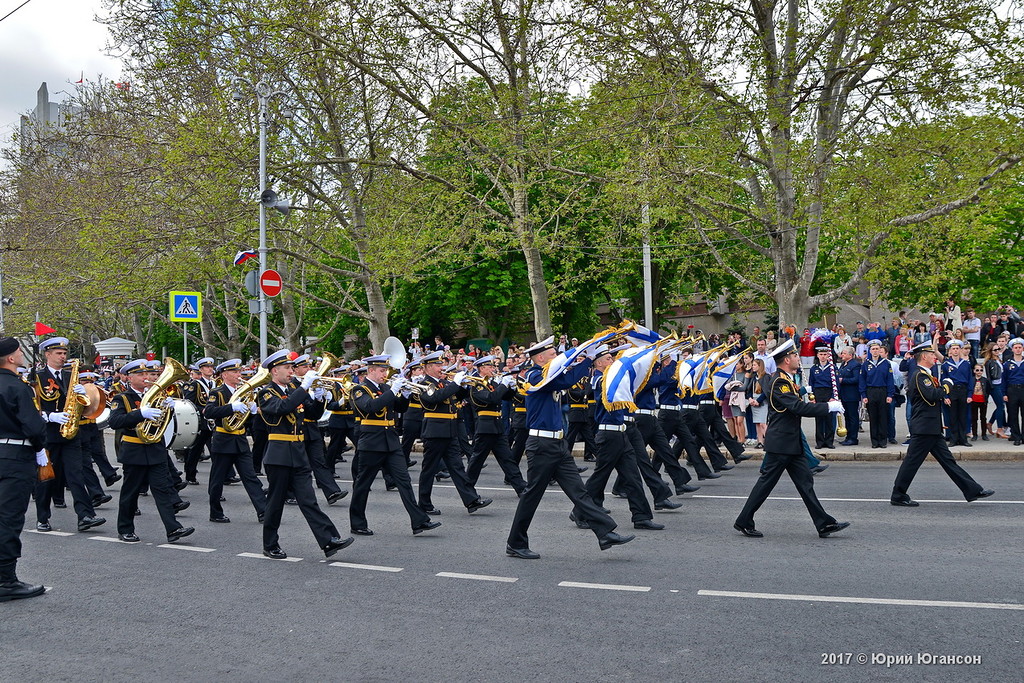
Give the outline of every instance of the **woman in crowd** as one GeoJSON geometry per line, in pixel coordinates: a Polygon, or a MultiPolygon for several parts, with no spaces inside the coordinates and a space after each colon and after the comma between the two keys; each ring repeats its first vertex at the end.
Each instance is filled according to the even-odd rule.
{"type": "Polygon", "coordinates": [[[766,350],[770,352],[775,349],[778,344],[778,340],[773,330],[768,330],[765,337],[766,345],[766,350]]]}
{"type": "Polygon", "coordinates": [[[913,335],[913,345],[915,346],[932,341],[932,335],[929,331],[927,323],[919,322],[917,325],[913,335]]]}
{"type": "Polygon", "coordinates": [[[750,402],[750,407],[756,430],[756,448],[763,449],[764,437],[767,425],[768,408],[766,403],[767,399],[768,381],[769,376],[765,371],[764,361],[760,359],[754,359],[753,363],[756,377],[754,381],[753,392],[750,402]]]}
{"type": "Polygon", "coordinates": [[[894,342],[894,354],[897,360],[905,356],[914,345],[912,336],[909,327],[904,326],[900,329],[900,333],[896,338],[894,342]]]}
{"type": "Polygon", "coordinates": [[[979,433],[984,441],[989,441],[988,431],[987,412],[991,383],[985,375],[985,367],[981,364],[975,364],[973,368],[973,376],[968,388],[968,400],[970,405],[972,432],[971,441],[977,441],[979,433]]]}
{"type": "Polygon", "coordinates": [[[1007,438],[1005,431],[1005,423],[1006,415],[1003,397],[1005,393],[1002,377],[1002,355],[998,348],[997,343],[987,343],[982,353],[984,374],[989,383],[989,391],[995,407],[986,428],[988,434],[993,434],[998,438],[1007,438]],[[996,429],[992,431],[995,424],[996,429]]]}

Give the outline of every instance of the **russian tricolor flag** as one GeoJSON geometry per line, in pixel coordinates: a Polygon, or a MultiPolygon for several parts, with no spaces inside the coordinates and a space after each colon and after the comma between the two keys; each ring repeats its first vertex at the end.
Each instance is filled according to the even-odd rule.
{"type": "Polygon", "coordinates": [[[234,265],[240,265],[250,259],[258,258],[258,252],[255,250],[246,250],[244,251],[239,251],[234,258],[234,265]]]}

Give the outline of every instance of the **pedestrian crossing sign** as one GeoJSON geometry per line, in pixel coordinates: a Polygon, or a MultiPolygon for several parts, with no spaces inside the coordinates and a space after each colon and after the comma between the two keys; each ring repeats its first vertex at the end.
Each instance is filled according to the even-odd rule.
{"type": "Polygon", "coordinates": [[[170,320],[176,322],[200,322],[202,317],[201,298],[201,292],[171,291],[169,301],[170,320]]]}

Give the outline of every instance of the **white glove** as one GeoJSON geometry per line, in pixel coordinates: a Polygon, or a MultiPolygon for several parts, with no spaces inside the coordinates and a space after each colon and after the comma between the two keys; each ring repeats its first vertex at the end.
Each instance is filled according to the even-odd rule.
{"type": "Polygon", "coordinates": [[[403,398],[409,398],[412,394],[412,390],[407,388],[401,391],[403,398]]]}
{"type": "Polygon", "coordinates": [[[406,389],[409,383],[406,379],[398,375],[392,382],[390,387],[392,392],[397,395],[402,392],[406,389]]]}
{"type": "Polygon", "coordinates": [[[599,354],[600,344],[593,344],[585,349],[583,353],[586,358],[593,359],[599,354]]]}
{"type": "Polygon", "coordinates": [[[841,402],[837,400],[831,400],[827,402],[830,413],[838,413],[843,412],[844,408],[841,402]]]}
{"type": "Polygon", "coordinates": [[[72,387],[73,392],[80,395],[84,396],[88,395],[84,386],[80,384],[77,384],[72,387]]]}
{"type": "Polygon", "coordinates": [[[174,398],[166,397],[162,405],[166,408],[172,408],[174,405],[174,398]]]}
{"type": "Polygon", "coordinates": [[[320,377],[316,372],[311,370],[302,378],[301,385],[302,389],[309,389],[312,384],[320,377]]]}
{"type": "Polygon", "coordinates": [[[250,402],[248,405],[248,409],[251,415],[252,414],[256,414],[258,411],[258,406],[256,402],[250,402]]]}
{"type": "Polygon", "coordinates": [[[152,407],[146,407],[140,409],[142,416],[145,420],[152,420],[157,418],[161,416],[162,412],[160,409],[152,407]]]}
{"type": "Polygon", "coordinates": [[[249,406],[242,402],[238,401],[230,403],[230,405],[233,411],[237,413],[244,413],[249,411],[249,406]]]}
{"type": "Polygon", "coordinates": [[[517,379],[514,375],[510,375],[502,378],[502,384],[507,387],[511,389],[515,388],[517,383],[517,379]]]}
{"type": "Polygon", "coordinates": [[[312,396],[314,400],[319,401],[325,397],[326,393],[325,389],[322,387],[317,387],[313,389],[312,396]]]}
{"type": "Polygon", "coordinates": [[[48,422],[54,423],[62,425],[68,422],[68,417],[66,412],[53,412],[48,414],[47,419],[48,422]]]}
{"type": "Polygon", "coordinates": [[[36,462],[39,467],[44,466],[48,463],[48,459],[47,454],[45,449],[42,449],[35,454],[36,462]]]}
{"type": "Polygon", "coordinates": [[[466,374],[465,370],[460,372],[456,373],[452,380],[456,384],[460,386],[464,386],[466,374]]]}

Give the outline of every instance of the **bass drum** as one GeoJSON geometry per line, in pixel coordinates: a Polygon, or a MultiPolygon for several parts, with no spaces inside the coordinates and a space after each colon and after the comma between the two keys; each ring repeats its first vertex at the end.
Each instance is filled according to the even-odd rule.
{"type": "Polygon", "coordinates": [[[106,429],[109,425],[110,409],[105,407],[100,414],[96,418],[96,424],[98,429],[102,430],[106,429]]]}
{"type": "Polygon", "coordinates": [[[189,448],[198,437],[200,429],[200,418],[197,408],[189,401],[182,399],[174,399],[170,421],[164,433],[165,446],[171,450],[181,450],[189,448]]]}

